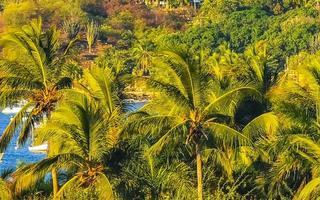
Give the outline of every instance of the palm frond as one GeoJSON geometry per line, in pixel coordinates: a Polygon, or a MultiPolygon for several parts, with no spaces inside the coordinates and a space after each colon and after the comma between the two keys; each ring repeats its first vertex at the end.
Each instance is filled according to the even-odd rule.
{"type": "Polygon", "coordinates": [[[304,149],[307,153],[317,158],[319,158],[320,156],[320,145],[317,143],[311,138],[306,135],[293,135],[289,137],[289,140],[291,144],[295,145],[300,148],[304,149]]]}
{"type": "Polygon", "coordinates": [[[188,120],[184,121],[182,121],[182,122],[175,125],[169,130],[154,144],[146,151],[147,155],[154,155],[160,152],[164,146],[165,144],[169,143],[170,138],[174,138],[173,134],[177,134],[180,133],[180,135],[183,131],[181,130],[185,127],[188,120]]]}
{"type": "Polygon", "coordinates": [[[252,96],[250,97],[256,98],[261,96],[259,91],[252,87],[248,87],[244,86],[245,87],[241,87],[230,90],[215,99],[207,105],[204,109],[204,111],[208,113],[208,114],[216,112],[218,112],[222,114],[230,114],[232,115],[239,104],[241,100],[242,100],[247,97],[252,96]]]}
{"type": "Polygon", "coordinates": [[[257,117],[251,121],[243,128],[242,133],[248,137],[249,138],[251,138],[255,140],[259,138],[267,138],[270,140],[275,140],[276,135],[279,127],[279,119],[274,113],[270,112],[261,115],[257,117]]]}
{"type": "Polygon", "coordinates": [[[13,186],[16,193],[20,193],[24,190],[35,185],[38,181],[42,179],[50,172],[52,168],[61,168],[65,167],[68,168],[72,166],[83,166],[86,161],[81,157],[75,154],[70,153],[68,154],[61,154],[51,157],[42,160],[37,163],[27,165],[20,168],[13,174],[14,182],[13,186]]]}
{"type": "MultiPolygon", "coordinates": [[[[27,112],[30,107],[33,106],[33,102],[28,102],[28,103],[21,108],[21,109],[14,117],[6,128],[2,134],[0,138],[0,152],[4,152],[7,148],[13,136],[16,132],[17,129],[22,126],[24,131],[28,132],[31,129],[27,128],[32,125],[30,124],[26,124],[26,123],[24,118],[28,116],[27,112]]],[[[21,139],[22,144],[23,142],[25,138],[24,137],[22,138],[21,139]]]]}
{"type": "Polygon", "coordinates": [[[95,188],[99,195],[99,198],[102,199],[110,200],[114,199],[113,196],[113,192],[112,187],[107,177],[103,173],[99,173],[96,178],[95,188]]]}
{"type": "Polygon", "coordinates": [[[112,75],[108,69],[103,69],[98,67],[94,67],[89,70],[84,72],[84,79],[86,83],[89,86],[85,87],[87,86],[81,87],[87,91],[93,98],[97,98],[105,106],[108,113],[112,113],[116,106],[117,98],[116,100],[115,91],[112,83],[113,79],[112,75]]]}
{"type": "Polygon", "coordinates": [[[2,200],[6,200],[13,199],[13,195],[8,185],[5,181],[0,179],[0,199],[2,200]]]}
{"type": "MultiPolygon", "coordinates": [[[[209,135],[213,137],[215,141],[223,146],[225,145],[229,146],[236,147],[244,145],[251,145],[251,140],[247,136],[240,132],[226,125],[219,123],[213,122],[209,122],[206,128],[207,128],[211,131],[208,132],[209,135]]],[[[208,141],[209,143],[211,142],[209,141],[208,141]]]]}
{"type": "Polygon", "coordinates": [[[174,102],[183,107],[191,107],[193,106],[189,100],[189,99],[184,96],[179,89],[178,89],[174,86],[170,84],[157,81],[149,78],[147,81],[148,85],[154,89],[155,89],[161,92],[166,95],[174,102]]]}
{"type": "Polygon", "coordinates": [[[299,193],[295,194],[294,198],[292,199],[296,200],[299,200],[312,199],[317,196],[314,192],[319,189],[320,183],[320,178],[314,178],[303,187],[303,188],[299,193]]]}
{"type": "Polygon", "coordinates": [[[175,116],[167,115],[150,115],[146,113],[136,112],[131,115],[131,117],[135,119],[133,119],[129,122],[125,128],[126,132],[136,132],[144,134],[156,134],[161,132],[161,130],[166,129],[164,128],[170,127],[171,124],[176,124],[174,123],[178,120],[175,116]],[[143,115],[143,117],[140,116],[143,115]]]}
{"type": "Polygon", "coordinates": [[[80,178],[79,176],[75,176],[72,178],[61,187],[59,191],[54,198],[54,200],[64,199],[65,198],[64,193],[69,190],[73,188],[75,188],[80,187],[81,183],[80,178]]]}

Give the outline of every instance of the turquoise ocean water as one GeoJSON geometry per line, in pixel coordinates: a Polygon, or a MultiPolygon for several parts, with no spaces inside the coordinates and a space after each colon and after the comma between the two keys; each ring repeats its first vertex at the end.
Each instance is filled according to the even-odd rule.
{"type": "MultiPolygon", "coordinates": [[[[46,157],[46,154],[40,153],[34,153],[29,151],[28,148],[31,142],[32,141],[28,141],[24,146],[17,149],[15,149],[17,139],[18,135],[16,134],[10,144],[1,161],[0,162],[0,172],[4,170],[9,169],[16,168],[17,164],[22,163],[30,163],[38,161],[46,157]]],[[[13,115],[6,115],[2,113],[0,113],[0,136],[10,121],[11,116],[13,115]]],[[[140,102],[142,103],[128,103],[127,107],[129,111],[133,111],[138,109],[144,105],[144,103],[140,102]]]]}

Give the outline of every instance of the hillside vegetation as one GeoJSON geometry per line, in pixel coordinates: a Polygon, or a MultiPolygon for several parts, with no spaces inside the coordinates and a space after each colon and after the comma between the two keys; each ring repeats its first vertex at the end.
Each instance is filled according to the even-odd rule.
{"type": "Polygon", "coordinates": [[[48,144],[47,157],[35,163],[22,163],[15,169],[8,169],[0,174],[0,199],[129,199],[161,200],[166,199],[192,200],[213,199],[221,200],[248,199],[282,199],[307,200],[319,199],[320,187],[320,0],[206,0],[199,2],[184,0],[0,0],[0,110],[18,104],[24,105],[0,135],[0,153],[5,152],[17,133],[20,147],[32,138],[33,145],[48,144]]]}

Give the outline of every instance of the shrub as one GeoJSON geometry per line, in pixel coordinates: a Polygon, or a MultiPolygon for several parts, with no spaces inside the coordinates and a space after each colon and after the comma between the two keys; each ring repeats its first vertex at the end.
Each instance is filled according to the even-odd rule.
{"type": "Polygon", "coordinates": [[[89,52],[90,53],[92,53],[92,46],[95,42],[97,38],[98,30],[98,26],[92,21],[86,25],[86,38],[88,46],[89,52]]]}
{"type": "Polygon", "coordinates": [[[37,1],[29,0],[18,2],[19,3],[11,2],[6,4],[3,13],[4,20],[7,25],[15,27],[23,25],[29,23],[31,19],[41,17],[45,23],[58,25],[63,23],[63,21],[72,19],[73,20],[80,20],[84,15],[80,8],[79,4],[73,1],[69,0],[58,0],[54,1],[46,0],[37,1]]]}
{"type": "Polygon", "coordinates": [[[126,31],[121,34],[121,38],[117,43],[118,48],[125,49],[127,49],[131,47],[134,41],[134,33],[133,35],[132,31],[126,31]]]}
{"type": "Polygon", "coordinates": [[[48,22],[48,23],[57,25],[62,24],[63,21],[67,20],[80,21],[85,15],[83,11],[81,10],[80,5],[77,1],[69,0],[57,0],[53,1],[49,0],[41,0],[40,2],[39,0],[38,8],[40,13],[38,14],[43,17],[44,22],[48,22]]]}
{"type": "Polygon", "coordinates": [[[37,10],[36,6],[33,1],[23,1],[25,2],[17,3],[8,3],[5,8],[3,12],[3,17],[6,25],[11,26],[21,26],[27,24],[32,18],[36,18],[37,16],[37,10]]]}
{"type": "Polygon", "coordinates": [[[63,31],[67,34],[68,39],[73,40],[71,39],[75,39],[81,30],[81,26],[80,22],[72,20],[65,20],[63,23],[62,27],[63,31]]]}
{"type": "Polygon", "coordinates": [[[123,12],[120,12],[116,15],[111,18],[108,22],[114,29],[123,30],[131,30],[131,32],[134,28],[134,18],[131,13],[126,11],[121,11],[123,12]]]}
{"type": "Polygon", "coordinates": [[[93,0],[95,1],[92,1],[86,2],[81,5],[81,9],[86,12],[89,16],[89,17],[100,18],[106,18],[107,16],[106,9],[105,11],[104,6],[101,1],[93,0]]]}

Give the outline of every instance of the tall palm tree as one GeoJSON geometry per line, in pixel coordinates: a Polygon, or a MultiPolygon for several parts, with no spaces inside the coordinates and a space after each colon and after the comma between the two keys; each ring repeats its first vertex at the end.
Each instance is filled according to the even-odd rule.
{"type": "Polygon", "coordinates": [[[54,110],[54,106],[62,97],[60,90],[66,88],[71,88],[72,80],[75,76],[69,68],[74,66],[68,65],[68,56],[69,49],[74,41],[70,42],[66,47],[62,47],[59,43],[59,34],[54,26],[44,32],[42,30],[42,24],[41,19],[30,22],[30,25],[25,26],[18,30],[4,35],[0,40],[0,43],[9,54],[0,61],[0,107],[11,106],[17,103],[22,103],[24,104],[20,111],[15,115],[1,136],[0,141],[0,152],[3,152],[8,146],[15,132],[19,132],[18,144],[23,144],[27,139],[31,131],[34,127],[34,124],[49,116],[50,112],[54,110]],[[12,57],[11,55],[17,55],[12,57]]]}
{"type": "MultiPolygon", "coordinates": [[[[43,32],[41,19],[31,21],[30,25],[25,26],[18,30],[6,34],[0,39],[0,43],[9,54],[6,57],[6,59],[2,59],[0,65],[0,107],[11,106],[17,103],[24,103],[23,107],[13,118],[2,134],[0,140],[0,152],[5,151],[15,133],[19,131],[18,144],[21,145],[25,143],[33,129],[35,124],[42,121],[44,117],[49,117],[51,111],[54,110],[55,105],[62,97],[60,90],[71,87],[72,81],[78,74],[74,74],[73,70],[70,70],[76,66],[68,62],[68,54],[71,46],[76,40],[70,41],[64,48],[59,42],[59,33],[54,26],[43,32]]],[[[56,173],[53,168],[52,174],[54,178],[56,173]]],[[[55,187],[57,184],[57,180],[53,180],[55,187]]],[[[53,190],[57,191],[56,186],[53,190]]]]}
{"type": "Polygon", "coordinates": [[[110,153],[117,143],[120,133],[122,121],[122,111],[120,101],[117,95],[117,88],[113,87],[113,83],[116,79],[111,70],[107,68],[92,67],[84,71],[83,79],[75,83],[75,88],[70,90],[66,90],[64,99],[53,113],[49,121],[36,131],[36,142],[41,143],[48,140],[51,145],[48,154],[48,158],[41,161],[18,170],[15,175],[17,179],[15,188],[18,192],[22,189],[30,185],[34,184],[37,179],[41,179],[51,168],[60,168],[67,170],[75,171],[74,177],[65,184],[54,197],[62,198],[65,191],[76,185],[83,187],[94,186],[102,199],[112,199],[112,188],[108,180],[104,174],[107,168],[104,162],[107,154],[110,153]]]}
{"type": "MultiPolygon", "coordinates": [[[[183,141],[191,146],[196,157],[198,192],[198,199],[203,200],[202,159],[202,155],[203,149],[206,145],[210,145],[214,148],[224,151],[225,147],[232,148],[251,143],[249,138],[238,130],[232,124],[234,112],[236,107],[241,100],[249,95],[259,97],[259,93],[256,89],[247,86],[231,88],[222,91],[212,78],[203,64],[202,56],[195,57],[182,50],[183,51],[164,51],[161,57],[157,59],[155,65],[158,69],[156,72],[157,77],[151,77],[146,80],[152,89],[160,91],[160,96],[148,103],[142,111],[135,113],[133,117],[139,118],[129,125],[129,129],[137,129],[141,132],[148,133],[154,133],[157,141],[149,148],[148,154],[154,154],[159,153],[165,145],[169,145],[179,144],[183,141]]],[[[253,123],[252,126],[257,123],[253,123]]]]}
{"type": "Polygon", "coordinates": [[[72,91],[69,97],[62,103],[58,107],[52,114],[51,119],[43,126],[37,130],[37,141],[40,143],[44,141],[49,141],[51,145],[48,153],[48,157],[40,161],[17,170],[13,176],[16,177],[15,186],[16,193],[33,184],[38,180],[44,178],[47,173],[53,168],[74,172],[73,177],[64,184],[55,196],[58,199],[63,199],[66,191],[73,187],[82,187],[86,188],[93,185],[98,193],[101,199],[113,199],[112,187],[108,179],[105,174],[106,167],[104,164],[104,159],[107,153],[113,148],[117,141],[119,132],[113,124],[117,124],[115,116],[105,112],[94,99],[78,92],[72,91]]]}

